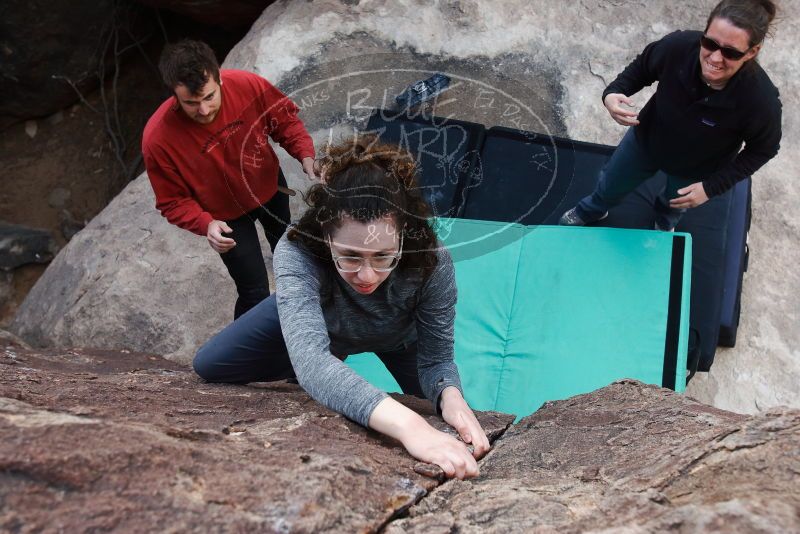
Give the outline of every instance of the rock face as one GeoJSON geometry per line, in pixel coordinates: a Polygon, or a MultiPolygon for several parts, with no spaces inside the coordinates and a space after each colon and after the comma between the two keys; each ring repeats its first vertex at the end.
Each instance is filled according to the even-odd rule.
{"type": "MultiPolygon", "coordinates": [[[[454,90],[434,110],[440,115],[608,144],[616,143],[625,131],[608,117],[598,98],[605,86],[646,44],[675,29],[702,28],[711,4],[698,0],[678,3],[652,1],[641,9],[631,9],[630,3],[586,0],[565,9],[559,2],[453,0],[445,2],[320,0],[275,3],[265,10],[246,38],[229,55],[224,66],[255,71],[273,81],[303,107],[301,116],[318,142],[350,132],[373,107],[381,106],[408,84],[441,70],[454,78],[454,90]]],[[[34,343],[56,346],[122,347],[165,354],[170,358],[188,362],[197,346],[230,320],[234,292],[221,264],[206,244],[165,223],[154,210],[145,176],[138,179],[122,194],[124,202],[114,202],[61,252],[21,308],[11,328],[34,343]],[[108,257],[125,259],[122,265],[99,258],[100,251],[108,257]],[[130,335],[144,324],[147,335],[130,335]],[[130,221],[147,221],[143,231],[130,221]]],[[[793,176],[800,174],[797,155],[799,93],[791,90],[800,70],[792,39],[800,29],[800,6],[795,2],[783,2],[783,20],[761,54],[761,63],[784,94],[784,140],[782,150],[755,178],[750,268],[745,280],[739,347],[720,351],[711,374],[694,378],[689,391],[707,402],[746,413],[782,404],[800,407],[796,384],[800,378],[800,308],[796,288],[800,287],[798,193],[793,176]]],[[[302,190],[308,186],[297,163],[278,150],[291,187],[302,190]]],[[[652,92],[652,88],[635,97],[641,105],[652,92]]],[[[294,215],[301,209],[299,195],[292,200],[294,215]]]]}
{"type": "Polygon", "coordinates": [[[25,300],[36,306],[23,305],[16,318],[16,330],[31,343],[41,345],[54,343],[66,346],[98,346],[104,344],[116,349],[142,350],[171,357],[182,356],[186,362],[192,357],[194,350],[224,324],[224,318],[232,319],[235,290],[221,261],[201,237],[172,228],[154,208],[154,196],[145,176],[130,185],[79,233],[75,236],[50,265],[47,272],[59,273],[57,278],[44,274],[25,300]],[[105,310],[98,317],[98,306],[105,310]]]}
{"type": "MultiPolygon", "coordinates": [[[[81,350],[40,352],[10,346],[0,350],[0,531],[116,531],[317,532],[441,532],[579,532],[609,528],[627,532],[723,530],[730,532],[787,532],[800,530],[800,411],[778,411],[754,418],[724,412],[661,389],[627,380],[569,400],[549,404],[506,431],[513,417],[494,413],[477,414],[495,447],[481,463],[479,479],[443,483],[419,473],[437,473],[416,463],[398,444],[356,425],[315,403],[298,386],[281,382],[243,386],[204,384],[184,366],[147,354],[81,350]],[[410,508],[407,519],[397,518],[410,508]]],[[[399,397],[441,429],[446,425],[431,412],[428,401],[399,397]]]]}
{"type": "MultiPolygon", "coordinates": [[[[0,356],[0,432],[4,436],[0,448],[0,531],[47,531],[57,524],[62,531],[79,532],[102,530],[153,532],[168,527],[174,531],[263,532],[375,531],[438,484],[435,479],[416,473],[415,462],[398,443],[384,439],[315,403],[299,387],[285,382],[244,386],[204,384],[186,368],[159,357],[134,353],[78,351],[43,353],[7,348],[0,356]]],[[[514,417],[486,412],[479,417],[491,439],[502,433],[514,417]]],[[[400,399],[441,428],[445,427],[428,402],[413,397],[400,399]]]]}
{"type": "Polygon", "coordinates": [[[472,481],[453,481],[439,487],[410,511],[410,517],[393,523],[388,533],[509,532],[599,532],[609,529],[615,532],[707,532],[796,532],[800,527],[800,411],[776,411],[763,416],[748,418],[708,407],[684,396],[625,380],[592,393],[546,405],[508,430],[481,464],[481,477],[472,481]]]}

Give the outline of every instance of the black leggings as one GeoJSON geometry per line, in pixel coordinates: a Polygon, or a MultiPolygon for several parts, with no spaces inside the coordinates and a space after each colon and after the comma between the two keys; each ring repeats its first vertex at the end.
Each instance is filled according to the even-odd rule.
{"type": "MultiPolygon", "coordinates": [[[[234,310],[234,320],[270,295],[267,272],[255,222],[260,222],[273,252],[280,238],[286,230],[290,215],[288,195],[278,191],[271,199],[261,206],[234,220],[226,221],[232,230],[232,234],[223,234],[236,240],[236,246],[220,255],[236,286],[238,295],[234,310]]],[[[281,169],[278,170],[278,185],[286,187],[286,181],[281,169]]]]}

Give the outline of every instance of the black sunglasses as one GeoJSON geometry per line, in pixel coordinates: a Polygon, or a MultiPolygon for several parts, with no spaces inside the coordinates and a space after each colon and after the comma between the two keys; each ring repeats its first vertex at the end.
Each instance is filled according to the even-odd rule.
{"type": "Polygon", "coordinates": [[[722,46],[719,43],[703,34],[700,38],[700,43],[702,47],[711,52],[719,50],[724,58],[731,60],[738,60],[744,57],[750,48],[744,51],[741,51],[732,47],[722,46]]]}

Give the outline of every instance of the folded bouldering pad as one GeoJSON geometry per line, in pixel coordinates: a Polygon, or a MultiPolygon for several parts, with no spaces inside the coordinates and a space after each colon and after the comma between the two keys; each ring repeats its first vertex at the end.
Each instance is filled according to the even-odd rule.
{"type": "MultiPolygon", "coordinates": [[[[723,345],[732,345],[735,340],[739,317],[739,306],[742,287],[743,273],[746,268],[746,243],[750,209],[749,204],[750,179],[748,178],[729,191],[712,198],[702,206],[687,211],[677,226],[677,231],[690,233],[692,237],[693,259],[692,271],[691,326],[699,336],[699,359],[697,370],[703,372],[709,371],[713,363],[718,342],[723,345]]],[[[664,174],[660,172],[626,197],[598,226],[611,226],[621,228],[643,228],[652,227],[654,215],[653,204],[666,182],[664,174]]]]}
{"type": "MultiPolygon", "coordinates": [[[[425,197],[434,202],[435,215],[517,223],[528,225],[556,224],[561,214],[594,189],[599,171],[613,152],[614,147],[501,127],[493,127],[482,131],[480,125],[445,118],[419,115],[413,117],[376,109],[369,121],[369,129],[380,135],[382,141],[399,144],[410,149],[418,158],[425,197]],[[477,145],[478,157],[473,154],[477,145]]],[[[746,267],[746,223],[749,219],[749,183],[748,179],[734,189],[686,213],[677,229],[692,235],[693,261],[691,316],[696,358],[692,370],[708,371],[713,363],[717,344],[729,346],[735,344],[739,315],[743,272],[746,267]]],[[[599,226],[652,229],[655,214],[651,205],[665,183],[664,173],[658,173],[624,199],[599,226]]]]}
{"type": "MultiPolygon", "coordinates": [[[[691,237],[685,234],[606,228],[579,228],[548,226],[533,226],[462,219],[438,219],[436,229],[454,257],[458,290],[455,353],[467,400],[474,409],[495,410],[523,416],[534,412],[542,403],[594,390],[626,377],[683,391],[685,386],[691,259],[691,237]]],[[[375,355],[353,355],[345,361],[374,384],[391,392],[400,389],[375,355]]]]}
{"type": "Polygon", "coordinates": [[[749,251],[747,240],[751,219],[751,204],[752,198],[750,177],[740,182],[733,188],[727,228],[724,278],[720,318],[720,326],[718,344],[722,346],[735,347],[740,316],[743,281],[743,276],[748,267],[749,251]]]}

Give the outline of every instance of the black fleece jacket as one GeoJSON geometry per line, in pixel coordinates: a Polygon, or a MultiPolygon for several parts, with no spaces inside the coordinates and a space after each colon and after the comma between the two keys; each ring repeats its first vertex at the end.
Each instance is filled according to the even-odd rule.
{"type": "Polygon", "coordinates": [[[658,80],[657,91],[639,113],[640,124],[635,127],[636,138],[664,172],[702,182],[707,195],[711,197],[727,191],[739,181],[752,174],[778,153],[781,136],[781,104],[778,91],[762,68],[754,62],[741,68],[721,91],[707,88],[700,75],[699,40],[702,33],[695,31],[677,31],[647,46],[604,91],[603,99],[610,93],[622,93],[629,96],[658,80]]]}

